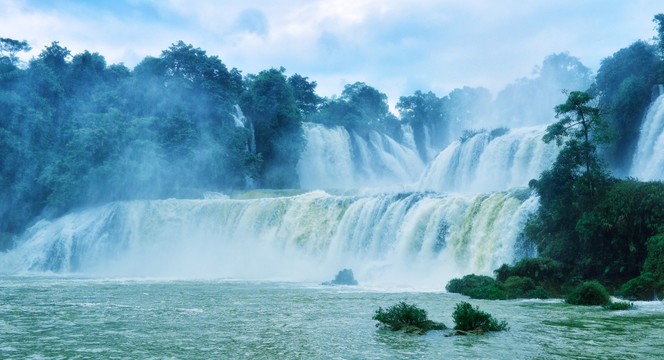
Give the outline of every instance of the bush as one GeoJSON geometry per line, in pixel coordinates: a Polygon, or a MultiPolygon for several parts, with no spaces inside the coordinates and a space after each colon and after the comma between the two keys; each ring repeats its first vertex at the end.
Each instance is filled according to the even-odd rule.
{"type": "Polygon", "coordinates": [[[511,276],[527,277],[533,279],[534,282],[541,285],[546,282],[560,283],[565,277],[563,271],[563,266],[561,263],[549,258],[524,258],[512,266],[504,264],[499,268],[493,271],[496,275],[496,280],[504,282],[511,276]]]}
{"type": "Polygon", "coordinates": [[[609,302],[609,303],[602,306],[604,309],[609,310],[628,310],[633,309],[634,305],[633,303],[629,302],[609,302]]]}
{"type": "Polygon", "coordinates": [[[514,299],[519,298],[531,298],[546,299],[550,297],[550,293],[541,286],[536,286],[535,282],[530,277],[510,276],[504,283],[505,290],[510,298],[514,299]]]}
{"type": "Polygon", "coordinates": [[[486,312],[480,311],[478,307],[473,308],[472,305],[466,302],[457,303],[453,315],[452,314],[455,324],[454,330],[469,331],[475,331],[480,329],[484,332],[493,331],[500,331],[509,329],[507,324],[504,320],[499,322],[486,312]]]}
{"type": "Polygon", "coordinates": [[[408,304],[403,301],[386,309],[379,307],[372,319],[380,322],[375,326],[388,328],[393,331],[403,330],[409,333],[423,334],[430,330],[442,330],[447,328],[444,324],[432,321],[427,318],[427,312],[413,304],[408,304]]]}
{"type": "Polygon", "coordinates": [[[457,293],[468,296],[474,299],[503,300],[508,298],[507,293],[504,291],[501,283],[488,276],[469,274],[460,279],[452,279],[446,286],[446,290],[451,293],[457,293]]]}
{"type": "Polygon", "coordinates": [[[630,280],[622,286],[618,293],[619,296],[627,299],[636,300],[653,300],[655,297],[655,280],[653,274],[649,272],[645,272],[639,276],[630,280]]]}
{"type": "Polygon", "coordinates": [[[576,305],[604,305],[609,303],[609,295],[605,287],[596,281],[587,281],[580,285],[566,297],[565,301],[569,304],[576,305]]]}

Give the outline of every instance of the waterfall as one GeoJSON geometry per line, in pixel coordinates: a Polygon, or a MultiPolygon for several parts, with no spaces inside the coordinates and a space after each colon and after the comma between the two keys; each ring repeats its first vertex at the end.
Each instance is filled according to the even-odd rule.
{"type": "Polygon", "coordinates": [[[542,140],[546,127],[538,126],[508,130],[500,129],[492,131],[483,131],[463,141],[457,140],[438,154],[427,168],[419,182],[419,189],[425,191],[475,193],[504,190],[515,187],[524,186],[533,178],[538,178],[541,172],[549,168],[556,159],[559,149],[555,143],[545,144],[542,140]]]}
{"type": "Polygon", "coordinates": [[[386,135],[371,131],[367,136],[363,137],[340,126],[330,127],[313,123],[303,123],[304,133],[307,144],[296,167],[302,188],[307,189],[350,189],[366,187],[378,187],[414,183],[425,167],[414,148],[403,145],[386,135]]]}
{"type": "Polygon", "coordinates": [[[659,95],[655,101],[650,106],[642,123],[640,134],[631,170],[629,175],[643,181],[658,180],[664,180],[664,95],[659,95]]]}
{"type": "Polygon", "coordinates": [[[0,253],[0,272],[35,271],[79,272],[109,276],[139,276],[216,277],[305,280],[327,278],[343,267],[352,267],[357,278],[369,283],[420,282],[440,288],[452,277],[472,272],[490,274],[493,269],[514,259],[514,247],[524,220],[537,208],[537,199],[526,189],[475,196],[448,196],[430,193],[402,193],[365,196],[334,196],[319,190],[296,196],[241,200],[219,197],[197,200],[165,200],[118,202],[69,214],[52,221],[42,220],[24,233],[18,247],[6,253],[0,253]]]}

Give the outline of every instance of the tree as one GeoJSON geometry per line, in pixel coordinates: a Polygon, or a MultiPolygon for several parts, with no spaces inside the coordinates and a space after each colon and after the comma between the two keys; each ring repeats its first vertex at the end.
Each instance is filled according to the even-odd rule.
{"type": "Polygon", "coordinates": [[[638,138],[640,126],[646,110],[651,101],[652,88],[658,81],[658,70],[662,67],[662,62],[656,55],[655,47],[642,41],[638,41],[627,47],[618,51],[611,56],[603,59],[595,80],[590,92],[599,99],[599,106],[610,127],[619,135],[616,141],[605,149],[609,161],[614,169],[622,170],[630,166],[638,138]]]}
{"type": "Polygon", "coordinates": [[[309,82],[307,77],[304,77],[298,74],[294,74],[288,78],[288,84],[292,89],[295,100],[304,117],[314,113],[318,110],[319,105],[323,103],[323,99],[314,92],[317,85],[316,81],[309,82]]]}
{"type": "Polygon", "coordinates": [[[15,65],[20,61],[16,55],[16,54],[20,52],[27,52],[32,49],[25,40],[21,41],[16,40],[8,38],[0,38],[0,63],[8,62],[10,64],[15,65]]]}
{"type": "Polygon", "coordinates": [[[565,143],[551,169],[543,172],[537,181],[531,181],[530,185],[536,189],[540,198],[540,209],[526,224],[524,231],[528,238],[535,242],[541,256],[547,256],[559,261],[580,266],[588,259],[588,252],[583,251],[589,247],[581,243],[577,225],[586,213],[590,212],[608,190],[613,180],[608,174],[604,163],[597,155],[596,146],[612,139],[605,123],[602,119],[598,108],[590,105],[593,99],[588,93],[576,91],[569,93],[566,102],[555,107],[556,115],[559,120],[547,128],[543,141],[548,142],[555,140],[560,144],[565,143]]]}
{"type": "Polygon", "coordinates": [[[415,142],[420,156],[424,161],[428,161],[429,157],[427,153],[427,148],[425,132],[428,131],[434,144],[441,147],[448,142],[447,133],[447,126],[446,119],[444,115],[444,103],[443,99],[437,97],[433,92],[423,93],[418,90],[411,96],[402,96],[396,106],[402,120],[407,123],[412,127],[415,142]]]}
{"type": "Polygon", "coordinates": [[[664,56],[664,14],[660,12],[660,14],[655,15],[653,19],[653,22],[657,24],[656,28],[658,36],[658,42],[657,44],[659,48],[660,55],[664,56]]]}
{"type": "Polygon", "coordinates": [[[245,116],[251,120],[255,132],[256,146],[256,152],[262,155],[261,179],[264,187],[282,188],[295,187],[299,186],[296,168],[300,153],[304,145],[303,131],[301,126],[302,116],[295,99],[293,92],[284,75],[285,69],[281,68],[263,71],[256,76],[249,79],[247,89],[240,99],[240,105],[245,116]]]}

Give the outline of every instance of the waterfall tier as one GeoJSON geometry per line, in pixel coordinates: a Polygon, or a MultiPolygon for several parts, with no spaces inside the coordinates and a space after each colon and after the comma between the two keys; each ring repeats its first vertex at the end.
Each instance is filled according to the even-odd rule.
{"type": "Polygon", "coordinates": [[[472,272],[488,274],[504,262],[512,262],[514,250],[523,222],[537,208],[537,199],[526,189],[475,196],[446,196],[429,193],[406,193],[365,196],[335,196],[319,191],[288,197],[245,200],[224,199],[190,200],[165,200],[120,202],[69,214],[51,222],[42,220],[26,231],[18,247],[6,253],[0,253],[0,270],[4,272],[38,271],[79,272],[112,276],[152,276],[310,279],[326,279],[342,268],[352,268],[360,281],[394,283],[401,279],[407,284],[420,281],[439,288],[452,277],[472,272]]]}

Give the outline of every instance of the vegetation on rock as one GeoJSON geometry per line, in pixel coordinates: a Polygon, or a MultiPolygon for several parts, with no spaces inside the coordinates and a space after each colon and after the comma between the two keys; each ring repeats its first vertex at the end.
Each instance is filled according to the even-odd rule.
{"type": "Polygon", "coordinates": [[[397,331],[401,330],[408,333],[413,333],[422,335],[431,330],[441,330],[446,329],[445,325],[428,319],[426,310],[418,308],[415,304],[408,304],[402,301],[386,309],[379,307],[372,319],[380,322],[375,326],[387,328],[393,331],[397,331]]]}
{"type": "Polygon", "coordinates": [[[499,331],[508,330],[508,324],[504,321],[498,321],[491,315],[483,311],[479,310],[479,307],[473,307],[470,303],[463,302],[456,304],[455,309],[452,315],[455,325],[454,329],[465,332],[474,331],[478,333],[493,331],[499,331]]]}

